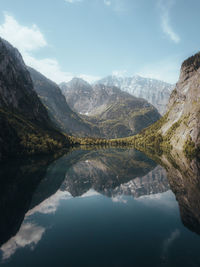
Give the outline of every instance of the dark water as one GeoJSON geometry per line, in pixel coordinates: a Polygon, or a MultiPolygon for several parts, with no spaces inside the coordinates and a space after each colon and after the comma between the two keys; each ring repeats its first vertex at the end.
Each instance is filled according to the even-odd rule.
{"type": "Polygon", "coordinates": [[[1,216],[0,221],[0,261],[2,266],[22,267],[49,266],[133,266],[139,267],[148,266],[188,266],[200,266],[200,210],[199,163],[194,160],[191,166],[186,166],[188,171],[173,162],[164,159],[168,175],[168,179],[165,169],[146,156],[142,153],[132,149],[104,149],[100,150],[82,150],[71,152],[55,161],[51,158],[32,159],[19,162],[10,162],[5,166],[1,166],[0,172],[1,176],[0,199],[1,216]]]}

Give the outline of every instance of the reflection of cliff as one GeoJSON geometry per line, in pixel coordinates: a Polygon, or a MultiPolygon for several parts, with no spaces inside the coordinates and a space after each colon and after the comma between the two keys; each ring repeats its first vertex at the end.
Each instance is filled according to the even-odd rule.
{"type": "Polygon", "coordinates": [[[25,214],[28,210],[30,206],[32,196],[38,185],[41,180],[45,175],[48,164],[52,161],[52,159],[43,157],[36,159],[30,159],[25,161],[9,162],[0,167],[0,175],[1,179],[0,184],[0,208],[1,212],[0,221],[0,245],[6,241],[17,232],[24,218],[25,214]]]}
{"type": "Polygon", "coordinates": [[[104,150],[92,151],[86,153],[81,159],[68,170],[65,180],[61,188],[64,190],[68,191],[74,196],[79,196],[85,193],[91,188],[101,193],[110,197],[122,194],[132,195],[135,197],[142,195],[150,194],[167,191],[169,189],[167,180],[165,174],[165,172],[162,167],[155,168],[156,166],[155,162],[146,157],[143,153],[132,149],[108,149],[104,150]]]}
{"type": "Polygon", "coordinates": [[[184,225],[192,231],[196,232],[196,233],[200,234],[200,161],[196,158],[191,161],[187,159],[180,153],[175,155],[168,157],[170,156],[163,155],[160,159],[167,170],[167,174],[171,189],[174,193],[178,202],[180,211],[181,218],[184,225]]]}

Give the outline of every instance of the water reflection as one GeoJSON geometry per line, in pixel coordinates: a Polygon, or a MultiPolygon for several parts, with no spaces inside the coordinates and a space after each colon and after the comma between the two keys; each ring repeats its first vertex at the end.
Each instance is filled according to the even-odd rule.
{"type": "MultiPolygon", "coordinates": [[[[95,201],[100,198],[102,203],[106,202],[105,207],[110,205],[105,199],[108,197],[114,203],[130,206],[130,198],[134,199],[134,205],[131,210],[131,212],[140,214],[140,209],[147,213],[153,207],[157,209],[167,210],[167,214],[177,208],[176,203],[170,189],[174,192],[178,202],[182,221],[185,226],[196,233],[200,234],[200,217],[199,213],[200,207],[200,165],[197,158],[190,162],[182,155],[162,155],[162,157],[156,159],[165,169],[159,165],[153,160],[142,153],[133,149],[113,149],[87,150],[78,150],[72,151],[56,160],[49,158],[32,159],[24,162],[15,162],[11,167],[11,163],[1,168],[1,177],[5,178],[1,180],[0,195],[0,205],[2,215],[0,221],[0,231],[1,257],[3,264],[21,248],[27,247],[32,250],[36,248],[40,241],[53,226],[52,217],[47,217],[41,220],[41,216],[56,216],[58,219],[57,211],[62,203],[70,203],[69,207],[75,205],[73,199],[87,199],[91,198],[95,201]]],[[[174,225],[170,229],[163,231],[162,242],[158,245],[161,247],[160,256],[161,262],[166,263],[173,243],[181,237],[181,230],[174,225]]],[[[160,212],[157,216],[152,223],[156,225],[159,221],[160,212]]],[[[77,214],[73,210],[71,214],[77,214]]],[[[147,238],[148,234],[145,236],[140,238],[147,238]]],[[[149,223],[152,220],[148,217],[149,223]]],[[[75,219],[74,224],[79,219],[75,219]]]]}
{"type": "Polygon", "coordinates": [[[169,181],[171,190],[173,191],[175,195],[179,205],[180,213],[183,224],[192,231],[197,232],[195,233],[200,234],[200,159],[196,158],[189,160],[180,152],[172,155],[164,155],[159,159],[167,171],[168,181],[169,181]]]}
{"type": "Polygon", "coordinates": [[[18,233],[7,242],[1,246],[2,256],[2,261],[4,261],[8,259],[15,253],[17,249],[21,248],[25,248],[26,246],[30,246],[31,249],[35,249],[34,248],[41,239],[44,232],[45,232],[45,228],[31,223],[23,223],[18,233]]]}

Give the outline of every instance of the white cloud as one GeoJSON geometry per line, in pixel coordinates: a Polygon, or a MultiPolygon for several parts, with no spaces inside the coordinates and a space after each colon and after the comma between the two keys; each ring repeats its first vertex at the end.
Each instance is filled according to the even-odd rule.
{"type": "Polygon", "coordinates": [[[1,25],[0,26],[0,36],[8,41],[19,49],[21,53],[31,51],[33,51],[46,46],[48,44],[47,43],[43,35],[35,24],[34,24],[30,27],[23,26],[18,23],[13,17],[5,13],[4,12],[5,22],[1,25]]]}
{"type": "Polygon", "coordinates": [[[45,231],[45,228],[36,225],[31,223],[23,223],[18,233],[4,244],[1,246],[0,251],[2,251],[2,260],[4,261],[8,259],[15,253],[17,249],[27,247],[25,246],[30,246],[32,250],[33,248],[34,250],[35,245],[40,241],[45,231]]]}
{"type": "Polygon", "coordinates": [[[180,38],[178,34],[173,30],[171,25],[170,24],[170,18],[169,13],[172,6],[174,2],[173,0],[167,0],[169,1],[163,0],[159,0],[159,8],[161,12],[161,26],[163,31],[173,42],[178,43],[180,42],[180,38]]]}
{"type": "Polygon", "coordinates": [[[70,81],[74,76],[82,78],[91,83],[100,78],[101,77],[95,77],[90,75],[82,74],[76,74],[69,72],[63,71],[60,65],[56,59],[52,58],[38,58],[33,55],[34,51],[48,46],[47,42],[44,36],[40,30],[37,25],[33,24],[33,25],[29,27],[20,25],[14,17],[4,12],[5,19],[4,23],[0,25],[0,36],[9,42],[19,50],[22,55],[24,60],[26,64],[34,68],[41,73],[52,80],[58,83],[65,81],[70,81]]]}

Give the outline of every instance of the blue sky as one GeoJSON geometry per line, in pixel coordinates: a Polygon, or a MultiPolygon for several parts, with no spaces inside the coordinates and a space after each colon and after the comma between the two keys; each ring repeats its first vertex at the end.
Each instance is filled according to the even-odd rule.
{"type": "Polygon", "coordinates": [[[173,83],[177,81],[181,64],[183,60],[200,50],[200,37],[198,30],[200,26],[200,0],[194,0],[70,0],[1,0],[0,11],[0,36],[6,39],[19,49],[27,63],[58,83],[62,81],[68,81],[74,76],[79,76],[89,81],[112,74],[125,75],[127,76],[137,74],[162,80],[173,83]]]}

